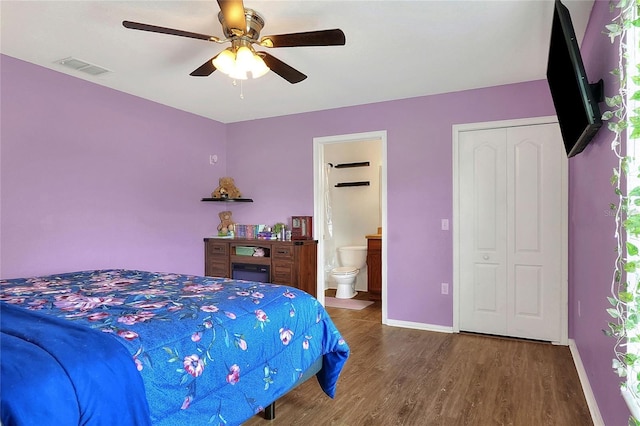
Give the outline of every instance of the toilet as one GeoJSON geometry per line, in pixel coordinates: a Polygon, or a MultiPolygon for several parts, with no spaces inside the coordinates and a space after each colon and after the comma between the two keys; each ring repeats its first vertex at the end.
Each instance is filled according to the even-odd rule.
{"type": "Polygon", "coordinates": [[[367,246],[346,246],[338,248],[338,259],[341,266],[333,269],[331,275],[337,284],[336,298],[344,299],[353,298],[357,293],[355,290],[356,279],[360,271],[366,264],[367,250],[367,246]]]}

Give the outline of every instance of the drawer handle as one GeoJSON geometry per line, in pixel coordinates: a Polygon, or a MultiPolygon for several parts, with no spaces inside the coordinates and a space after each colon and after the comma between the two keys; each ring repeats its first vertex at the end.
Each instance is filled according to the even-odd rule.
{"type": "Polygon", "coordinates": [[[289,251],[287,250],[277,250],[277,253],[280,254],[289,254],[289,251]]]}

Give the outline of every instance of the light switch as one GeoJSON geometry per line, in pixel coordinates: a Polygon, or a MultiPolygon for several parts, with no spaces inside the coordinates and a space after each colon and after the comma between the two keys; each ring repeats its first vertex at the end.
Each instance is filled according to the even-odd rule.
{"type": "Polygon", "coordinates": [[[441,229],[444,230],[449,230],[449,220],[447,219],[442,219],[441,222],[441,229]]]}

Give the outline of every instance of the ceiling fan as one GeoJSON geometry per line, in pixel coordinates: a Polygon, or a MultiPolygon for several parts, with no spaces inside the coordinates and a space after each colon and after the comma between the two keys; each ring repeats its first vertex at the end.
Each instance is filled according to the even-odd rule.
{"type": "Polygon", "coordinates": [[[220,10],[218,15],[226,40],[215,36],[129,21],[122,21],[125,28],[198,39],[218,43],[230,42],[231,46],[216,55],[192,72],[190,76],[208,76],[218,69],[235,79],[246,79],[249,71],[256,78],[271,70],[292,84],[298,83],[306,79],[306,75],[264,51],[254,51],[253,44],[268,48],[308,46],[330,46],[345,45],[346,41],[343,31],[339,29],[323,30],[265,36],[260,39],[260,32],[264,26],[264,20],[256,11],[244,7],[242,0],[217,0],[220,10]]]}

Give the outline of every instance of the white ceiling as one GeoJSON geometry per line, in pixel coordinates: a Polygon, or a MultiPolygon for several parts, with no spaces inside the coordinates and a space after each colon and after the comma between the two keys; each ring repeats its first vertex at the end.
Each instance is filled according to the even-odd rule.
{"type": "MultiPolygon", "coordinates": [[[[544,79],[553,6],[551,0],[471,1],[453,0],[431,1],[244,0],[244,6],[260,12],[266,23],[261,35],[339,28],[346,34],[346,46],[326,47],[303,47],[270,49],[269,53],[307,75],[303,82],[293,85],[271,72],[260,79],[243,81],[242,87],[232,85],[232,80],[218,71],[207,77],[192,77],[188,74],[227,46],[193,39],[126,29],[120,22],[127,20],[224,37],[217,16],[219,9],[216,0],[180,1],[49,1],[1,0],[0,5],[1,27],[0,51],[4,54],[143,98],[226,123],[520,82],[544,79]],[[63,67],[56,61],[71,56],[108,69],[110,73],[93,76],[63,67]]],[[[594,0],[563,0],[571,12],[578,39],[582,38],[594,0]]]]}

